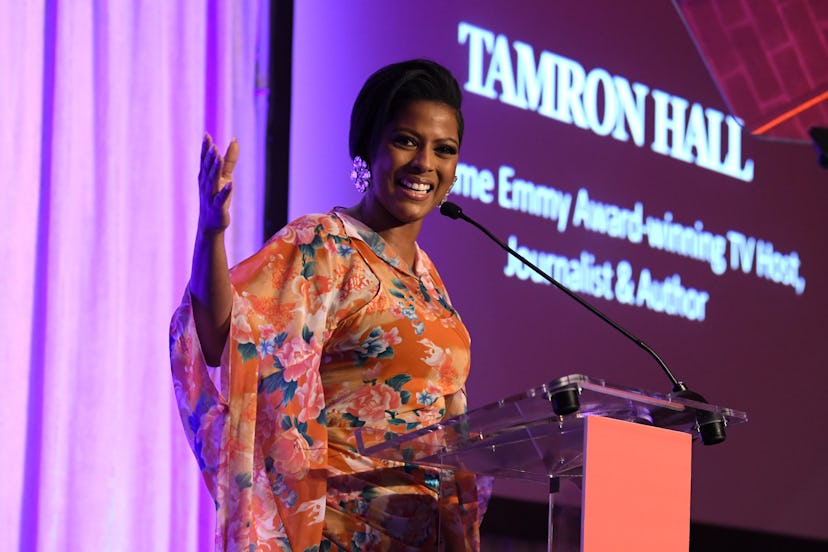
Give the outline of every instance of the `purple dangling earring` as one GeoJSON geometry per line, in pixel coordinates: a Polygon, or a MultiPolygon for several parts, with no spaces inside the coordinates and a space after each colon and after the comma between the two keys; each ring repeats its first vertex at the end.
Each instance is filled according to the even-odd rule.
{"type": "Polygon", "coordinates": [[[359,156],[355,156],[353,160],[353,166],[350,175],[351,180],[358,191],[363,193],[367,190],[371,177],[371,173],[367,163],[359,156]]]}

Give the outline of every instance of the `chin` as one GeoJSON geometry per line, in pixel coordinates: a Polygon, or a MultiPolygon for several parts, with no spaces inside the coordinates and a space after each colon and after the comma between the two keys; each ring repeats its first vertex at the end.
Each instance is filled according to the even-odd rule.
{"type": "Polygon", "coordinates": [[[395,217],[402,223],[414,223],[422,220],[435,209],[432,205],[427,208],[412,210],[409,209],[399,210],[395,213],[395,217]]]}

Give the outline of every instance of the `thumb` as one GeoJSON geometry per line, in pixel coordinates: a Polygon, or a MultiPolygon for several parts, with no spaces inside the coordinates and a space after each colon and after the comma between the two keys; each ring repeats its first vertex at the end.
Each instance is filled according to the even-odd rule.
{"type": "Polygon", "coordinates": [[[233,138],[228,146],[225,154],[221,174],[221,178],[228,179],[232,178],[232,174],[238,159],[239,153],[239,145],[237,140],[233,138]]]}

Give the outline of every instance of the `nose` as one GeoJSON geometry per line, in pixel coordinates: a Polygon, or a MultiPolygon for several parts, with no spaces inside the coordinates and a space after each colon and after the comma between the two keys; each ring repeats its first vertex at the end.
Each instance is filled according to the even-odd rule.
{"type": "Polygon", "coordinates": [[[430,148],[419,148],[411,162],[411,166],[423,172],[428,172],[434,169],[435,165],[434,158],[435,154],[430,148]]]}

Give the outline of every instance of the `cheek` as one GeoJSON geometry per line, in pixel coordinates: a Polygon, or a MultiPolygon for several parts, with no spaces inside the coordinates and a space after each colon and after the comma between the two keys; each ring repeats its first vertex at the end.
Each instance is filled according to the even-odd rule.
{"type": "Polygon", "coordinates": [[[387,153],[381,152],[370,164],[372,174],[372,178],[381,180],[387,177],[392,170],[393,162],[391,158],[387,153]]]}
{"type": "Polygon", "coordinates": [[[377,159],[376,166],[376,172],[377,178],[381,181],[389,181],[397,177],[399,172],[409,161],[404,155],[398,154],[386,155],[381,156],[377,159]]]}
{"type": "Polygon", "coordinates": [[[450,187],[454,183],[454,179],[456,172],[457,162],[451,162],[443,166],[441,170],[441,177],[446,187],[450,187]]]}

